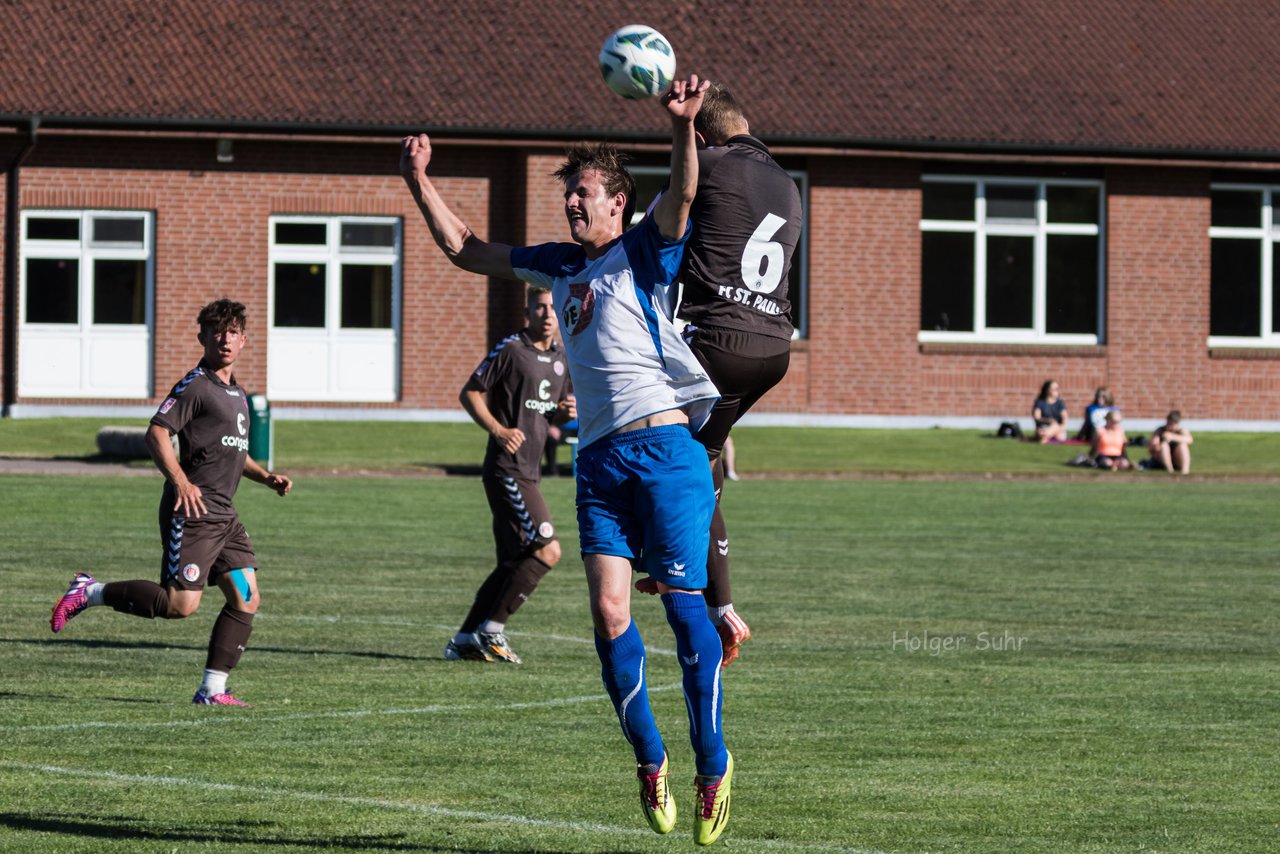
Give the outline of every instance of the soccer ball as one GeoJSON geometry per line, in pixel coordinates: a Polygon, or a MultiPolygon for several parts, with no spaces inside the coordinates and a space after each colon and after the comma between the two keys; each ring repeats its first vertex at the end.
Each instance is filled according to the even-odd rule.
{"type": "Polygon", "coordinates": [[[606,39],[600,53],[600,68],[605,82],[613,92],[626,99],[642,99],[657,96],[667,88],[674,78],[676,66],[674,51],[665,37],[651,27],[644,25],[628,25],[617,30],[606,39]]]}

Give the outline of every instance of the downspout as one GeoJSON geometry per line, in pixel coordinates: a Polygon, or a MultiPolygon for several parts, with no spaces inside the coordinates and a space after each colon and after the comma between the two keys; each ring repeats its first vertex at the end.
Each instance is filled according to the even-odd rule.
{"type": "Polygon", "coordinates": [[[18,295],[18,256],[20,217],[19,195],[20,191],[19,172],[22,165],[36,145],[40,117],[32,116],[27,119],[27,142],[8,167],[6,179],[6,203],[4,237],[3,327],[4,333],[2,399],[1,417],[10,417],[12,407],[16,400],[17,373],[18,295]]]}

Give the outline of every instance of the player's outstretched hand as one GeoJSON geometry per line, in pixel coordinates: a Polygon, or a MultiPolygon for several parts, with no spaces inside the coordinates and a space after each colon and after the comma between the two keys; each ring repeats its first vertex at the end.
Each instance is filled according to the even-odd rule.
{"type": "Polygon", "coordinates": [[[711,84],[709,80],[700,80],[696,74],[692,74],[687,80],[676,79],[661,99],[664,107],[673,118],[691,122],[702,106],[705,93],[711,84]]]}
{"type": "Polygon", "coordinates": [[[426,133],[403,137],[400,161],[400,171],[404,179],[412,186],[418,176],[424,175],[431,159],[432,150],[429,137],[426,133]]]}
{"type": "Polygon", "coordinates": [[[278,495],[283,497],[291,491],[292,483],[291,479],[287,476],[274,473],[269,473],[263,484],[277,492],[278,495]]]}

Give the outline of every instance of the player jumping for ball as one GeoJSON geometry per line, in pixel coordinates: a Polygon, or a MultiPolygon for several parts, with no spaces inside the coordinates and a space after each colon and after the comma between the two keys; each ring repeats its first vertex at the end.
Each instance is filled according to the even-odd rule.
{"type": "Polygon", "coordinates": [[[639,225],[623,234],[635,205],[634,184],[611,145],[576,145],[555,175],[564,183],[564,209],[573,243],[552,243],[520,248],[482,241],[447,206],[426,174],[432,150],[425,134],[404,139],[400,168],[437,244],[457,267],[486,276],[522,280],[551,289],[558,310],[578,406],[580,451],[577,466],[578,523],[603,681],[637,760],[643,810],[653,830],[665,834],[675,826],[676,808],[668,790],[668,755],[649,705],[645,680],[645,647],[630,612],[630,574],[637,569],[655,579],[676,641],[696,763],[694,839],[707,846],[721,835],[729,814],[733,760],[725,746],[721,721],[720,640],[708,616],[702,592],[714,495],[706,454],[690,432],[704,423],[719,394],[671,322],[675,280],[689,228],[689,210],[696,192],[698,167],[693,123],[707,87],[693,76],[677,82],[661,101],[672,122],[671,188],[639,225]]]}
{"type": "Polygon", "coordinates": [[[204,307],[198,315],[199,337],[205,356],[172,390],[153,417],[145,438],[154,462],[166,478],[160,506],[160,529],[163,551],[159,584],[146,580],[99,583],[88,573],[79,573],[53,609],[51,628],[56,633],[89,606],[108,605],[120,612],[148,618],[182,619],[196,613],[206,584],[211,581],[221,589],[227,601],[214,623],[202,682],[193,699],[195,704],[245,706],[225,687],[229,672],[236,666],[247,644],[260,603],[253,546],[232,502],[241,476],[287,495],[293,486],[289,477],[265,470],[247,454],[248,401],[244,389],[237,385],[232,368],[247,340],[245,305],[223,298],[204,307]],[[181,459],[173,451],[171,435],[178,435],[181,459]]]}

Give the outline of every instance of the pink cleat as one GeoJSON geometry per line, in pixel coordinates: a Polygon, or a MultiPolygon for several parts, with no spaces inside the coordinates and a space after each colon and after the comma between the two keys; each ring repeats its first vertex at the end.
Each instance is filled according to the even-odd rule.
{"type": "Polygon", "coordinates": [[[209,694],[202,688],[196,692],[192,702],[197,705],[213,705],[234,706],[251,707],[251,705],[234,697],[230,691],[214,694],[209,694]]]}
{"type": "Polygon", "coordinates": [[[54,633],[60,632],[70,620],[84,610],[88,605],[87,587],[95,582],[94,576],[84,573],[76,573],[68,589],[53,608],[50,623],[51,628],[54,633]]]}

